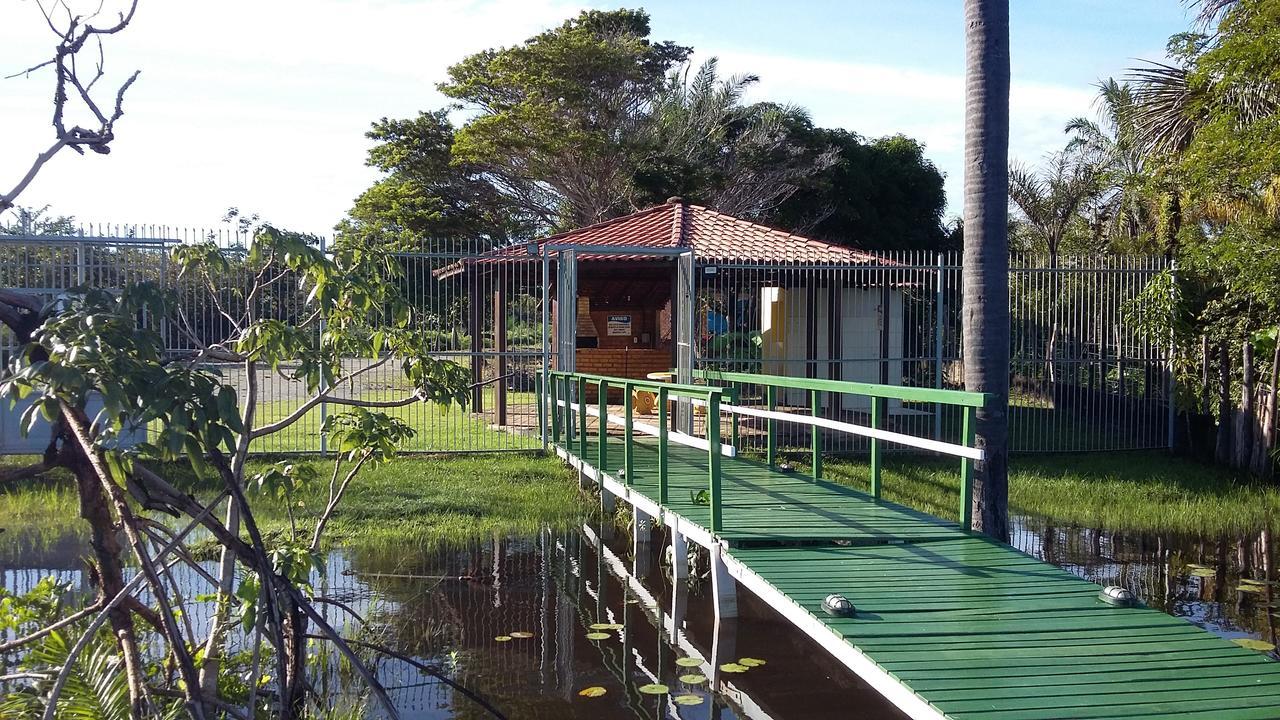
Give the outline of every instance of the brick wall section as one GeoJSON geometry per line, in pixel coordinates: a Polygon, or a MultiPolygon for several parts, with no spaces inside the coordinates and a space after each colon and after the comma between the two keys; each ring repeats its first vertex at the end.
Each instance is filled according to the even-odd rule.
{"type": "MultiPolygon", "coordinates": [[[[672,356],[671,351],[642,348],[628,349],[579,349],[576,353],[575,360],[577,372],[615,377],[642,379],[649,373],[668,371],[672,370],[672,356]]],[[[610,402],[621,402],[621,389],[616,392],[610,390],[610,402]]],[[[594,390],[588,390],[588,400],[595,399],[594,390]]]]}

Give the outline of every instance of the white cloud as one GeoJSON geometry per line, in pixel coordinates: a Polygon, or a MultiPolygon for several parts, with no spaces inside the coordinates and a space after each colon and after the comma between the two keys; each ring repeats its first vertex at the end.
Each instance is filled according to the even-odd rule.
{"type": "MultiPolygon", "coordinates": [[[[326,233],[374,176],[363,164],[368,143],[363,136],[371,121],[384,116],[407,116],[445,103],[434,87],[449,65],[469,53],[495,45],[516,43],[576,13],[581,4],[570,0],[435,0],[431,2],[339,2],[335,0],[225,0],[217,3],[142,2],[133,25],[106,41],[107,82],[118,82],[136,67],[143,73],[127,98],[111,156],[78,156],[66,151],[54,160],[19,201],[27,205],[52,204],[56,210],[89,219],[154,223],[213,223],[229,204],[259,211],[279,224],[326,233]]],[[[47,72],[0,82],[0,181],[6,190],[53,139],[49,123],[51,80],[47,72]]],[[[32,2],[0,0],[0,75],[19,70],[46,57],[54,42],[32,2]]]]}

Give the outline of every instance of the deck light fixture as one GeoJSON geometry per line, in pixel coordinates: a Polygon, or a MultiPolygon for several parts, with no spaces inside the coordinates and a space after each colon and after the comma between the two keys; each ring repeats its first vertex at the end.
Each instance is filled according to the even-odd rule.
{"type": "Polygon", "coordinates": [[[822,604],[823,609],[827,614],[838,617],[853,617],[856,613],[856,608],[847,598],[842,595],[833,593],[827,596],[824,600],[822,604]]]}
{"type": "Polygon", "coordinates": [[[1134,607],[1138,605],[1138,600],[1135,594],[1129,589],[1114,585],[1110,585],[1102,589],[1098,595],[1099,599],[1109,604],[1119,607],[1134,607]]]}

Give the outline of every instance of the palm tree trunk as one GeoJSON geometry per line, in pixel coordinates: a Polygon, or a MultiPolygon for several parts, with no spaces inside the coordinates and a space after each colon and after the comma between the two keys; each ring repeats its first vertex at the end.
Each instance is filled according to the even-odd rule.
{"type": "Polygon", "coordinates": [[[1007,414],[1010,364],[1009,265],[1007,229],[1010,54],[1009,49],[1009,0],[966,0],[966,103],[964,199],[963,320],[966,389],[991,394],[991,400],[977,414],[977,445],[985,451],[984,459],[975,463],[974,512],[975,528],[1005,542],[1008,538],[1007,414]]]}

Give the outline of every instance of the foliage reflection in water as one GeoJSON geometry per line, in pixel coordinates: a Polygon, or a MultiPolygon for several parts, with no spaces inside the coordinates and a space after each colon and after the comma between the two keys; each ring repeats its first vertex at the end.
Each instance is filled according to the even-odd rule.
{"type": "MultiPolygon", "coordinates": [[[[497,538],[437,549],[350,550],[331,553],[315,589],[343,604],[324,606],[332,621],[445,670],[450,677],[482,695],[512,718],[773,718],[777,720],[836,717],[899,718],[901,714],[778,615],[744,592],[739,600],[741,618],[715,626],[707,582],[696,580],[674,586],[661,560],[662,537],[656,533],[649,551],[632,558],[630,538],[619,532],[602,554],[595,543],[607,529],[545,532],[531,538],[497,538]],[[681,631],[673,633],[672,613],[682,616],[681,631]]],[[[1130,587],[1148,604],[1230,638],[1277,644],[1274,545],[1269,533],[1229,538],[1175,537],[1066,527],[1023,517],[1015,523],[1014,546],[1093,581],[1130,587]]],[[[405,718],[482,718],[484,711],[459,693],[399,661],[381,661],[378,670],[405,718]]],[[[51,573],[74,586],[85,586],[74,542],[25,543],[10,537],[0,546],[0,587],[18,593],[51,573]]],[[[339,706],[349,703],[355,684],[334,661],[318,678],[339,706]]],[[[195,605],[187,609],[192,622],[205,622],[208,608],[195,605]]]]}

